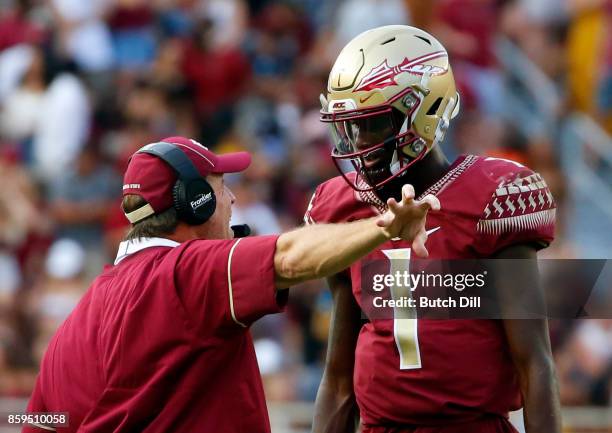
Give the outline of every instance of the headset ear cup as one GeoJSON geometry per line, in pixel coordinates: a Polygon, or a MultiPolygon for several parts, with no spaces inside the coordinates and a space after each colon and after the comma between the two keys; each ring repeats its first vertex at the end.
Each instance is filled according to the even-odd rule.
{"type": "Polygon", "coordinates": [[[173,201],[173,205],[177,213],[178,219],[185,221],[189,218],[188,211],[186,204],[186,189],[184,184],[181,180],[177,180],[174,185],[172,193],[173,201]]]}
{"type": "Polygon", "coordinates": [[[201,224],[209,220],[216,210],[216,196],[212,187],[206,180],[202,178],[194,181],[190,183],[187,189],[188,208],[195,218],[196,224],[201,224]]]}
{"type": "Polygon", "coordinates": [[[216,197],[212,188],[206,180],[202,179],[197,179],[186,184],[180,180],[174,185],[173,194],[174,205],[181,220],[191,225],[199,225],[204,223],[209,220],[214,213],[216,208],[216,197]]]}

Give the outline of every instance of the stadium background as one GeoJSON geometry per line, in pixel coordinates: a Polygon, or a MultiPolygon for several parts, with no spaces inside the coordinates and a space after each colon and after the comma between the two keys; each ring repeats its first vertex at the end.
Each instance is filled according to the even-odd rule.
{"type": "MultiPolygon", "coordinates": [[[[130,154],[142,145],[173,134],[193,137],[220,152],[245,148],[254,154],[254,163],[245,175],[228,178],[238,199],[233,216],[234,223],[248,223],[260,235],[298,226],[315,185],[337,174],[329,156],[330,144],[325,125],[318,122],[318,95],[326,86],[326,76],[340,48],[361,31],[384,24],[413,24],[431,31],[448,49],[462,95],[462,111],[443,147],[450,156],[473,153],[512,158],[543,173],[559,204],[557,241],[543,255],[549,258],[609,258],[612,246],[612,21],[611,0],[154,0],[0,0],[0,414],[22,410],[34,383],[38,363],[52,333],[72,309],[103,264],[111,261],[127,224],[119,208],[122,171],[130,154]]],[[[252,327],[275,432],[308,431],[311,406],[321,376],[331,298],[320,280],[293,291],[288,314],[268,317],[252,327]]],[[[592,320],[550,323],[567,431],[612,431],[612,321],[592,320]]],[[[2,415],[0,432],[12,431],[2,415]]]]}

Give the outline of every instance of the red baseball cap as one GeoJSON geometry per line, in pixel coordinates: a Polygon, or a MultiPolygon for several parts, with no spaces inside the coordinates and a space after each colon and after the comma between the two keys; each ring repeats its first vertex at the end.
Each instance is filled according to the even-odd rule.
{"type": "MultiPolygon", "coordinates": [[[[175,171],[165,162],[156,156],[146,153],[136,152],[130,159],[124,176],[123,187],[123,196],[131,194],[141,195],[150,205],[136,215],[127,217],[133,223],[139,221],[154,213],[159,213],[173,206],[172,190],[177,178],[175,171]]],[[[247,152],[239,152],[217,155],[195,140],[177,136],[166,138],[160,141],[173,144],[183,151],[203,177],[214,174],[234,173],[244,171],[251,164],[251,155],[247,152]]]]}

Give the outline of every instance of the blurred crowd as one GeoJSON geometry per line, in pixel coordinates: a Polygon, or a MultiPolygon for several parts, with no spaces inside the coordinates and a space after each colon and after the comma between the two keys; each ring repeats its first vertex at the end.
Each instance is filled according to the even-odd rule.
{"type": "MultiPolygon", "coordinates": [[[[466,152],[506,157],[528,164],[545,176],[560,206],[557,240],[547,253],[547,257],[575,257],[575,246],[565,239],[566,174],[561,171],[555,141],[545,134],[527,137],[504,116],[506,96],[514,86],[495,55],[495,42],[501,35],[513,41],[557,87],[565,100],[555,117],[576,109],[591,116],[610,132],[612,125],[612,1],[606,0],[103,0],[0,0],[0,396],[28,396],[46,343],[105,263],[111,263],[128,224],[120,210],[121,174],[130,155],[142,145],[173,134],[192,137],[219,152],[247,149],[255,158],[247,173],[227,179],[237,198],[232,222],[250,224],[257,234],[274,233],[299,225],[315,185],[335,175],[327,128],[319,122],[319,94],[326,88],[326,77],[342,45],[367,28],[390,24],[413,24],[434,33],[448,49],[462,96],[462,112],[444,146],[450,157],[466,152]]],[[[272,400],[313,400],[320,378],[325,349],[331,297],[320,280],[293,292],[288,315],[268,317],[252,329],[268,397],[272,400]]],[[[612,369],[612,323],[591,320],[582,322],[553,322],[552,327],[564,404],[610,404],[612,369]]]]}

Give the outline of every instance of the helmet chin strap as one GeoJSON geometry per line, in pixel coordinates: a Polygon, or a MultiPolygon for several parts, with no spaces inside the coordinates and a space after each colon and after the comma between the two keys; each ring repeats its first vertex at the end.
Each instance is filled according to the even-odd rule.
{"type": "Polygon", "coordinates": [[[393,154],[393,155],[390,166],[390,173],[394,175],[398,173],[402,167],[402,161],[400,161],[401,156],[399,156],[399,151],[395,150],[393,154]]]}
{"type": "Polygon", "coordinates": [[[411,162],[411,160],[420,156],[426,146],[425,142],[422,138],[418,138],[407,146],[411,147],[411,151],[416,155],[414,157],[408,156],[398,149],[394,151],[392,159],[390,165],[390,172],[394,175],[398,173],[406,164],[411,162]]]}
{"type": "MultiPolygon", "coordinates": [[[[419,137],[411,143],[407,145],[413,156],[406,155],[403,151],[398,148],[395,149],[390,165],[390,172],[394,175],[398,173],[406,163],[410,163],[410,158],[416,158],[423,150],[425,143],[423,139],[419,137]]],[[[407,133],[409,129],[409,125],[412,125],[413,117],[417,113],[418,109],[413,111],[410,117],[407,115],[399,131],[399,135],[407,133]]],[[[419,100],[419,106],[421,105],[424,98],[424,94],[420,91],[416,93],[419,100]]],[[[427,78],[427,81],[429,77],[428,74],[424,74],[427,78]]]]}

